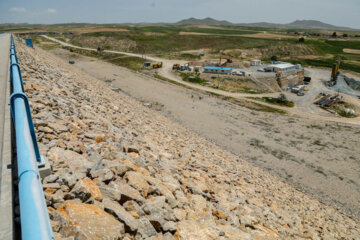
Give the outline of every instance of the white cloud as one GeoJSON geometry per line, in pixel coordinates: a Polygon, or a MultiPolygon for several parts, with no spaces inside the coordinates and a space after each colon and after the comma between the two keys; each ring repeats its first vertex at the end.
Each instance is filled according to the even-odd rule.
{"type": "Polygon", "coordinates": [[[51,8],[47,9],[47,12],[50,13],[56,13],[58,11],[55,9],[49,9],[51,8]]]}
{"type": "Polygon", "coordinates": [[[26,12],[26,9],[24,8],[10,8],[9,11],[11,12],[22,13],[26,12]]]}

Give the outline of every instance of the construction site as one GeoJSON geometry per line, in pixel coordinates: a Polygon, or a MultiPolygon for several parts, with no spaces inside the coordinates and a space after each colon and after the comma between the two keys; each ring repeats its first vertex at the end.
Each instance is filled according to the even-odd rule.
{"type": "Polygon", "coordinates": [[[0,229],[11,239],[105,239],[158,240],[319,239],[358,239],[360,235],[359,147],[360,121],[360,45],[355,32],[343,30],[331,33],[312,29],[294,32],[290,29],[229,25],[225,23],[199,25],[181,23],[177,24],[73,24],[6,26],[0,29],[13,32],[0,34],[0,49],[8,54],[0,55],[0,71],[4,93],[2,101],[4,116],[4,144],[0,144],[6,156],[2,162],[1,196],[2,210],[0,229]]]}
{"type": "Polygon", "coordinates": [[[263,94],[269,94],[279,92],[285,93],[288,98],[301,105],[307,104],[309,105],[313,104],[325,111],[332,114],[344,117],[356,117],[360,107],[358,103],[352,104],[346,103],[344,99],[344,95],[348,95],[360,99],[360,82],[352,78],[348,78],[340,72],[340,61],[338,60],[333,64],[331,73],[326,81],[321,81],[321,84],[312,84],[311,69],[307,70],[300,64],[292,64],[287,62],[275,61],[270,61],[270,63],[265,63],[260,60],[256,59],[248,61],[235,61],[229,58],[220,58],[218,61],[209,59],[189,62],[183,64],[175,63],[172,68],[173,71],[179,72],[185,81],[196,82],[209,87],[220,89],[236,93],[263,94]],[[307,99],[306,104],[302,99],[307,99]],[[319,92],[320,89],[324,90],[319,92]]]}

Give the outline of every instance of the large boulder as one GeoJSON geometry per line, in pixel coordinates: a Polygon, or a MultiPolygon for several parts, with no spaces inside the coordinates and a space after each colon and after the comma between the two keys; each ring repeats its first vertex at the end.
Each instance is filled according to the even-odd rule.
{"type": "Polygon", "coordinates": [[[145,217],[143,217],[138,220],[138,230],[137,232],[143,239],[146,238],[153,236],[155,236],[157,233],[155,229],[148,219],[145,217]]]}
{"type": "Polygon", "coordinates": [[[141,204],[145,201],[144,199],[138,191],[127,184],[121,181],[114,181],[116,182],[111,182],[107,185],[100,186],[100,190],[104,196],[110,199],[115,201],[119,201],[122,204],[129,200],[134,200],[141,204]]]}
{"type": "Polygon", "coordinates": [[[91,198],[98,201],[101,201],[102,199],[103,198],[99,188],[90,178],[85,178],[76,183],[76,184],[70,193],[75,195],[75,197],[79,197],[82,201],[85,201],[91,198]]]}
{"type": "Polygon", "coordinates": [[[79,172],[86,173],[92,168],[93,164],[93,163],[89,162],[84,156],[73,151],[63,149],[58,147],[54,147],[48,152],[48,156],[52,163],[59,168],[61,168],[65,166],[69,167],[72,171],[73,172],[79,172]]]}
{"type": "Polygon", "coordinates": [[[122,207],[119,203],[106,199],[103,202],[105,211],[106,211],[111,214],[115,217],[120,221],[124,223],[127,229],[127,232],[135,232],[138,228],[138,224],[135,218],[122,207]]]}
{"type": "Polygon", "coordinates": [[[86,240],[104,239],[104,235],[108,239],[121,239],[122,233],[124,233],[124,226],[121,222],[117,221],[114,217],[95,205],[73,202],[75,201],[67,201],[62,204],[56,211],[54,218],[55,221],[59,221],[61,223],[60,228],[60,233],[65,237],[73,237],[76,239],[86,240]]]}
{"type": "Polygon", "coordinates": [[[113,172],[109,169],[102,169],[94,170],[92,169],[90,173],[90,174],[92,178],[96,178],[100,181],[104,182],[108,182],[112,180],[114,177],[114,176],[113,172]]]}
{"type": "Polygon", "coordinates": [[[149,191],[149,185],[145,179],[143,175],[137,172],[132,171],[128,171],[124,176],[124,177],[128,182],[128,184],[136,189],[141,193],[143,197],[146,197],[149,191]]]}
{"type": "Polygon", "coordinates": [[[205,223],[192,220],[186,220],[179,222],[177,225],[177,230],[174,236],[176,238],[174,239],[185,240],[214,240],[219,239],[219,233],[212,227],[205,223]]]}

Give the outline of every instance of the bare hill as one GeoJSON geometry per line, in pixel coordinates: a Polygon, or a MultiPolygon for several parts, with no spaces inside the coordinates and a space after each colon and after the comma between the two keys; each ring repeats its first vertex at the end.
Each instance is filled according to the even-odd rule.
{"type": "Polygon", "coordinates": [[[354,30],[352,29],[347,27],[337,26],[321,22],[322,21],[312,20],[296,20],[296,21],[286,24],[280,24],[263,22],[255,23],[245,23],[237,24],[235,25],[246,26],[260,27],[275,28],[286,28],[301,29],[305,29],[336,30],[354,30]]]}
{"type": "Polygon", "coordinates": [[[303,29],[307,29],[330,30],[356,30],[351,28],[341,26],[337,26],[325,23],[320,21],[314,20],[297,20],[293,22],[285,24],[271,23],[267,22],[245,23],[233,23],[228,21],[222,20],[218,20],[211,18],[198,19],[196,18],[188,18],[175,23],[177,25],[206,25],[229,26],[248,26],[253,27],[276,28],[282,28],[303,29]]]}
{"type": "Polygon", "coordinates": [[[192,18],[185,19],[175,23],[177,25],[223,25],[221,26],[233,25],[233,23],[226,21],[222,21],[211,18],[207,17],[209,18],[200,19],[192,18]]]}

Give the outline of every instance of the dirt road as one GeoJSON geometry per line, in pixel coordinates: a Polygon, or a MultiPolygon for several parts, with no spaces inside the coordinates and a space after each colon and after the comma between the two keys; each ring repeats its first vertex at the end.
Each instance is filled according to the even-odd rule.
{"type": "MultiPolygon", "coordinates": [[[[2,53],[0,56],[0,92],[1,90],[0,97],[0,158],[2,155],[2,151],[3,143],[4,131],[3,133],[4,128],[5,108],[6,99],[7,95],[6,92],[7,84],[9,69],[9,61],[10,39],[10,34],[5,33],[7,34],[0,34],[0,52],[2,53]]],[[[1,163],[2,159],[0,159],[0,174],[1,172],[1,168],[2,164],[1,163]]],[[[0,183],[1,181],[1,176],[0,178],[0,183]]]]}
{"type": "MultiPolygon", "coordinates": [[[[302,190],[356,218],[360,218],[360,176],[358,171],[360,164],[358,157],[360,153],[359,125],[339,123],[304,117],[294,117],[253,111],[201,93],[150,77],[134,73],[133,71],[91,58],[78,56],[76,63],[73,67],[79,69],[100,80],[112,80],[112,86],[142,102],[146,105],[161,112],[170,118],[250,162],[265,169],[302,190]]],[[[67,62],[70,55],[68,51],[57,49],[52,52],[67,62]]]]}

